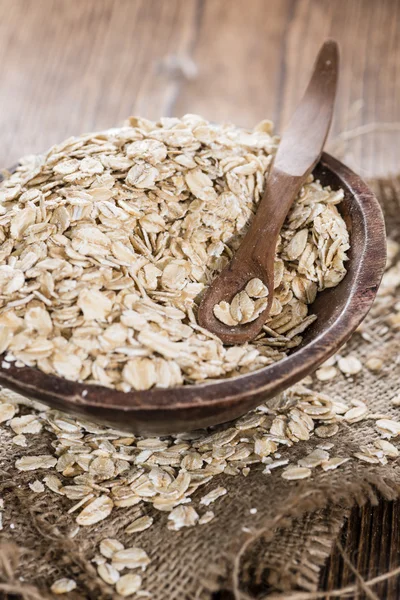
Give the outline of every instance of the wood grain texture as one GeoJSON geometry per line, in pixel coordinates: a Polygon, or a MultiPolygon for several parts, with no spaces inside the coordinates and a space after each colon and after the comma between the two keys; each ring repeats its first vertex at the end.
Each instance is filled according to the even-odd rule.
{"type": "MultiPolygon", "coordinates": [[[[354,508],[344,526],[340,536],[340,541],[343,551],[365,580],[373,578],[399,567],[400,563],[400,533],[399,522],[400,502],[386,502],[382,501],[376,506],[367,505],[361,508],[354,508]]],[[[336,545],[321,575],[321,589],[330,590],[337,589],[355,583],[355,577],[343,560],[342,553],[336,545]]],[[[380,600],[397,600],[400,596],[400,577],[393,577],[374,586],[372,590],[380,600]]],[[[357,600],[364,600],[365,595],[360,594],[357,600]]],[[[333,600],[333,596],[328,596],[329,600],[333,600]]]]}
{"type": "MultiPolygon", "coordinates": [[[[279,132],[286,122],[307,80],[317,48],[328,34],[338,40],[342,51],[341,78],[330,149],[363,176],[382,176],[400,171],[400,2],[396,0],[0,0],[0,56],[2,60],[2,74],[0,82],[0,126],[1,130],[0,165],[9,167],[23,154],[38,152],[72,134],[115,125],[134,112],[154,119],[161,115],[180,115],[186,112],[198,112],[213,120],[230,120],[248,127],[266,116],[275,120],[279,132]],[[350,129],[359,135],[346,140],[342,133],[350,129]]],[[[399,565],[399,504],[382,503],[380,507],[353,512],[344,534],[348,552],[354,548],[352,556],[368,553],[368,576],[386,568],[388,559],[392,566],[399,565]],[[371,526],[377,534],[370,536],[371,526]]],[[[322,584],[336,587],[348,577],[336,551],[329,563],[322,584]]],[[[396,580],[379,597],[394,600],[400,596],[396,580]]]]}
{"type": "Polygon", "coordinates": [[[229,120],[249,127],[266,116],[275,120],[278,130],[286,123],[308,79],[316,52],[326,36],[335,37],[341,45],[342,55],[341,79],[330,147],[364,177],[397,172],[400,166],[397,149],[400,145],[400,3],[396,0],[33,0],[0,0],[0,54],[3,64],[0,91],[0,123],[2,135],[0,162],[3,166],[11,165],[23,154],[41,151],[67,136],[118,124],[129,114],[136,113],[150,118],[196,111],[213,120],[229,120]],[[347,140],[337,137],[346,130],[361,128],[357,138],[347,140]]]}

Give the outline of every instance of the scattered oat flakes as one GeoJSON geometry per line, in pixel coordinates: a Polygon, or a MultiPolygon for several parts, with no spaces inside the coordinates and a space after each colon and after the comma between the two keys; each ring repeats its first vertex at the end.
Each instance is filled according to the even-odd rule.
{"type": "Polygon", "coordinates": [[[338,361],[338,366],[341,372],[347,375],[354,375],[359,373],[362,369],[362,365],[360,361],[357,357],[350,355],[346,357],[341,357],[338,361]]]}
{"type": "Polygon", "coordinates": [[[141,587],[142,579],[139,575],[131,574],[125,574],[117,581],[116,588],[117,593],[123,597],[128,597],[136,593],[141,587]]]}
{"type": "Polygon", "coordinates": [[[288,465],[289,461],[288,459],[282,459],[280,460],[272,461],[268,463],[263,472],[265,474],[270,474],[271,470],[284,466],[288,465]]]}
{"type": "Polygon", "coordinates": [[[53,467],[57,464],[57,459],[50,455],[42,455],[38,456],[26,456],[21,458],[16,461],[15,465],[18,470],[23,471],[28,471],[40,469],[48,469],[53,467]]]}
{"type": "MultiPolygon", "coordinates": [[[[213,516],[210,511],[199,517],[195,504],[189,506],[193,493],[220,473],[239,475],[256,463],[264,464],[266,473],[271,473],[273,469],[287,467],[286,448],[312,437],[314,433],[323,438],[335,435],[343,418],[352,426],[352,419],[366,410],[365,404],[358,400],[349,405],[340,400],[298,385],[284,392],[278,406],[268,403],[230,424],[207,432],[195,432],[161,438],[140,438],[68,416],[52,409],[40,414],[40,423],[54,435],[52,465],[52,471],[42,480],[49,489],[73,501],[72,511],[80,509],[79,520],[85,513],[90,523],[92,518],[104,518],[110,514],[113,503],[119,507],[137,505],[139,514],[144,502],[153,504],[154,509],[169,512],[168,527],[173,530],[208,522],[213,516]],[[105,504],[100,511],[91,505],[97,501],[105,504]],[[64,485],[56,474],[58,470],[63,479],[64,485]]],[[[302,476],[319,464],[326,470],[335,468],[347,460],[340,457],[329,458],[330,443],[324,442],[314,452],[301,459],[298,466],[291,466],[281,473],[283,477],[302,476]]],[[[383,438],[368,446],[360,446],[358,459],[379,464],[396,457],[397,448],[383,438]]],[[[107,564],[107,557],[118,572],[126,567],[126,556],[122,555],[114,562],[115,554],[126,549],[117,540],[111,540],[108,556],[97,556],[96,567],[107,564]]],[[[148,518],[137,516],[131,525],[133,533],[149,523],[148,518]]],[[[240,347],[227,350],[228,356],[237,359],[244,356],[240,347]]],[[[385,421],[396,423],[393,419],[369,415],[377,420],[377,428],[385,421]]],[[[385,426],[380,434],[390,437],[385,426]]],[[[40,468],[36,457],[32,457],[36,464],[32,469],[40,468]]],[[[6,398],[1,390],[0,399],[6,398]]]]}
{"type": "Polygon", "coordinates": [[[391,401],[394,406],[400,406],[400,394],[398,395],[396,395],[393,399],[392,397],[392,401],[391,401]]]}
{"type": "Polygon", "coordinates": [[[379,457],[373,455],[369,453],[355,452],[354,455],[355,457],[364,462],[372,464],[378,464],[381,462],[379,457]]]}
{"type": "Polygon", "coordinates": [[[94,524],[106,518],[111,513],[113,506],[113,502],[108,496],[104,495],[91,501],[81,512],[76,519],[77,525],[89,526],[94,524]]]}
{"type": "Polygon", "coordinates": [[[368,369],[374,372],[378,372],[382,370],[384,363],[382,362],[384,361],[379,358],[375,357],[372,357],[367,360],[365,364],[368,369]]]}
{"type": "Polygon", "coordinates": [[[34,481],[29,483],[29,486],[32,491],[36,493],[43,493],[45,490],[44,484],[39,481],[40,480],[36,480],[34,481]]]}
{"type": "Polygon", "coordinates": [[[208,506],[220,497],[225,495],[227,493],[227,489],[221,486],[220,486],[212,490],[206,494],[206,495],[201,498],[200,503],[206,506],[208,506]]]}
{"type": "Polygon", "coordinates": [[[116,584],[120,578],[120,574],[118,570],[107,562],[102,563],[104,564],[99,564],[97,570],[99,575],[107,584],[112,585],[116,584]]]}
{"type": "Polygon", "coordinates": [[[17,409],[15,405],[7,403],[1,403],[0,401],[0,423],[2,423],[10,420],[13,418],[15,414],[17,409]]]}
{"type": "Polygon", "coordinates": [[[320,465],[329,459],[329,453],[324,450],[320,449],[315,449],[309,454],[305,457],[297,461],[300,467],[314,468],[320,465]]]}
{"type": "Polygon", "coordinates": [[[61,491],[62,485],[62,484],[60,480],[57,476],[53,475],[46,475],[43,480],[46,485],[49,489],[55,493],[60,494],[61,494],[60,489],[61,491]]]}
{"type": "Polygon", "coordinates": [[[335,378],[337,376],[338,372],[335,366],[323,366],[316,371],[316,376],[319,381],[328,381],[335,378]]]}
{"type": "Polygon", "coordinates": [[[312,472],[310,468],[302,467],[289,467],[282,472],[282,478],[289,480],[295,480],[307,478],[311,476],[312,472]]]}
{"type": "Polygon", "coordinates": [[[318,450],[319,449],[328,451],[334,448],[334,444],[332,443],[326,442],[328,443],[321,443],[317,445],[318,450]]]}
{"type": "Polygon", "coordinates": [[[399,455],[399,450],[391,443],[386,440],[383,439],[379,439],[374,442],[374,444],[378,449],[383,451],[385,455],[389,457],[390,458],[397,458],[399,455]]]}
{"type": "Polygon", "coordinates": [[[42,425],[35,415],[25,415],[13,418],[10,423],[11,427],[16,434],[35,434],[40,432],[42,428],[42,425]]]}
{"type": "Polygon", "coordinates": [[[27,447],[28,445],[26,436],[24,434],[21,434],[13,436],[12,441],[12,443],[18,446],[23,447],[27,447]]]}
{"type": "Polygon", "coordinates": [[[350,458],[334,457],[332,457],[321,464],[322,470],[327,471],[335,469],[344,464],[350,460],[352,460],[350,458]]]}
{"type": "Polygon", "coordinates": [[[209,523],[215,516],[214,512],[212,511],[207,511],[200,517],[198,522],[200,526],[201,525],[209,523]]]}
{"type": "Polygon", "coordinates": [[[114,553],[112,557],[112,566],[120,572],[126,568],[131,569],[140,568],[145,569],[150,562],[150,560],[146,552],[140,548],[136,547],[125,548],[127,549],[118,550],[114,553]]]}
{"type": "Polygon", "coordinates": [[[198,514],[193,507],[185,505],[180,505],[171,511],[168,517],[169,522],[167,527],[172,530],[177,531],[184,527],[190,527],[195,525],[199,518],[198,514]]]}
{"type": "Polygon", "coordinates": [[[129,534],[143,531],[147,529],[151,526],[153,522],[153,518],[148,516],[142,516],[144,517],[140,517],[134,521],[126,528],[125,532],[129,534]]]}
{"type": "Polygon", "coordinates": [[[376,427],[380,433],[386,437],[395,437],[400,435],[400,423],[397,421],[389,419],[381,419],[376,421],[376,427]]]}
{"type": "Polygon", "coordinates": [[[61,578],[53,583],[51,587],[51,590],[54,594],[59,595],[67,593],[76,589],[76,583],[74,580],[67,578],[61,578]]]}
{"type": "Polygon", "coordinates": [[[100,543],[99,549],[101,554],[106,558],[111,559],[115,552],[119,551],[124,549],[124,545],[118,540],[113,538],[104,538],[100,543]]]}
{"type": "Polygon", "coordinates": [[[97,553],[91,561],[97,565],[102,565],[106,563],[106,561],[105,557],[98,554],[97,553]]]}
{"type": "Polygon", "coordinates": [[[347,422],[351,423],[355,423],[360,421],[364,419],[368,414],[368,410],[367,406],[363,403],[360,403],[360,404],[350,409],[345,413],[344,418],[347,422]]]}
{"type": "Polygon", "coordinates": [[[318,427],[315,429],[315,433],[318,437],[323,438],[327,438],[332,437],[338,433],[339,429],[339,425],[335,423],[334,423],[330,425],[322,425],[318,427]]]}

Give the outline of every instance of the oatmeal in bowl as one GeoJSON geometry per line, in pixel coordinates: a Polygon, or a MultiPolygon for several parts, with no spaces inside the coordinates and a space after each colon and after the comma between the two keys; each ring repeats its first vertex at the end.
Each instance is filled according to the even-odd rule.
{"type": "MultiPolygon", "coordinates": [[[[316,320],[312,305],[319,292],[337,286],[345,276],[349,237],[348,227],[338,208],[345,195],[340,187],[330,188],[311,175],[302,188],[282,228],[276,251],[273,307],[262,331],[251,343],[229,347],[197,323],[197,307],[205,289],[236,252],[262,196],[267,175],[279,142],[268,120],[248,131],[231,125],[213,125],[197,115],[186,115],[181,119],[169,118],[154,122],[134,117],[123,127],[69,139],[40,156],[25,157],[14,172],[6,175],[0,186],[1,209],[0,222],[0,352],[4,353],[2,367],[34,367],[46,374],[126,392],[210,383],[252,373],[283,359],[300,345],[304,331],[316,320]]],[[[239,325],[255,319],[265,306],[266,292],[261,280],[252,280],[230,305],[221,302],[213,312],[223,323],[239,325]]]]}

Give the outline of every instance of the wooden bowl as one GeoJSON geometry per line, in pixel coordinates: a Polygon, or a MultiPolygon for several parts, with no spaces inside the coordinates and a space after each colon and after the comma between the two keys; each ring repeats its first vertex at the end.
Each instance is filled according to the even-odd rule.
{"type": "Polygon", "coordinates": [[[343,188],[346,199],[338,206],[350,231],[351,248],[347,265],[348,272],[340,284],[319,294],[310,311],[319,317],[305,333],[303,343],[285,359],[252,373],[212,383],[165,389],[156,388],[146,391],[120,392],[97,385],[79,384],[56,376],[48,375],[35,368],[10,366],[7,370],[0,366],[0,384],[29,397],[37,399],[55,408],[92,419],[133,433],[161,434],[181,432],[225,422],[242,415],[300,380],[313,371],[343,345],[366,315],[374,300],[385,266],[386,256],[385,228],[381,210],[375,197],[362,180],[343,164],[325,153],[313,174],[324,184],[334,189],[343,188]]]}

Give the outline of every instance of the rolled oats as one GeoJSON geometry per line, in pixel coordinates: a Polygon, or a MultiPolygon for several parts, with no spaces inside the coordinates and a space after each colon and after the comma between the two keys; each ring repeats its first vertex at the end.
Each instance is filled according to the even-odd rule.
{"type": "Polygon", "coordinates": [[[184,527],[189,527],[194,526],[199,519],[199,515],[192,506],[181,505],[173,509],[170,513],[168,517],[169,523],[168,528],[172,530],[177,531],[184,527]]]}
{"type": "Polygon", "coordinates": [[[362,365],[360,361],[357,357],[353,356],[346,356],[348,357],[343,357],[338,360],[338,366],[341,372],[347,375],[354,375],[359,373],[362,369],[362,365]]]}
{"type": "Polygon", "coordinates": [[[227,489],[221,486],[219,486],[201,498],[200,503],[204,505],[204,506],[208,506],[216,500],[227,493],[227,489]]]}
{"type": "Polygon", "coordinates": [[[354,423],[363,420],[368,414],[368,410],[367,406],[363,403],[360,404],[362,405],[356,406],[350,409],[345,413],[344,418],[347,422],[354,423]]]}
{"type": "Polygon", "coordinates": [[[143,549],[136,547],[132,547],[130,548],[123,549],[115,552],[112,557],[112,566],[119,571],[126,569],[124,568],[133,569],[140,568],[145,569],[148,564],[149,564],[150,560],[147,554],[143,549]]]}
{"type": "Polygon", "coordinates": [[[76,583],[74,580],[67,578],[61,578],[53,583],[51,587],[51,591],[55,594],[58,595],[65,594],[72,591],[77,588],[76,587],[76,583]]]}
{"type": "Polygon", "coordinates": [[[330,425],[322,425],[318,427],[315,429],[315,433],[318,437],[323,438],[327,438],[332,437],[338,433],[339,429],[339,425],[335,423],[334,423],[330,425]]]}
{"type": "Polygon", "coordinates": [[[295,480],[307,478],[311,476],[312,472],[310,468],[304,467],[299,467],[301,466],[297,467],[290,467],[286,469],[282,472],[282,478],[289,480],[295,480]]]}
{"type": "Polygon", "coordinates": [[[322,469],[325,471],[327,471],[335,469],[349,461],[351,459],[348,457],[333,457],[328,460],[324,461],[321,465],[322,469]]]}
{"type": "Polygon", "coordinates": [[[202,515],[199,519],[198,523],[201,525],[209,523],[215,516],[214,512],[212,511],[208,511],[202,515]]]}
{"type": "Polygon", "coordinates": [[[380,433],[386,437],[397,437],[400,433],[400,422],[390,419],[380,419],[376,421],[376,427],[380,433]]]}
{"type": "Polygon", "coordinates": [[[106,558],[110,559],[113,557],[114,553],[120,550],[123,550],[124,548],[123,544],[119,540],[112,538],[104,538],[100,543],[99,549],[101,554],[106,558]]]}
{"type": "Polygon", "coordinates": [[[375,357],[371,357],[366,361],[365,366],[370,370],[376,372],[378,372],[382,370],[384,364],[382,360],[379,358],[375,357]]]}
{"type": "Polygon", "coordinates": [[[394,398],[393,397],[391,401],[394,406],[400,406],[400,394],[398,396],[397,394],[394,398]]]}
{"type": "Polygon", "coordinates": [[[45,490],[44,484],[37,480],[33,481],[34,482],[29,483],[29,486],[32,491],[36,493],[43,493],[45,490]]]}
{"type": "Polygon", "coordinates": [[[153,518],[148,516],[143,516],[145,517],[140,517],[131,523],[125,530],[127,534],[135,533],[143,531],[147,529],[151,526],[153,522],[153,518]]]}
{"type": "Polygon", "coordinates": [[[320,449],[316,449],[302,459],[297,462],[300,467],[312,468],[316,467],[320,465],[329,459],[329,453],[324,450],[320,449]]]}
{"type": "Polygon", "coordinates": [[[16,417],[11,420],[10,425],[13,430],[17,434],[33,434],[38,433],[42,430],[42,425],[35,415],[25,415],[20,417],[16,417]]]}
{"type": "Polygon", "coordinates": [[[335,366],[324,366],[322,367],[316,371],[316,376],[319,381],[328,381],[335,378],[337,376],[338,372],[338,371],[335,366]]]}
{"type": "Polygon", "coordinates": [[[140,588],[142,583],[142,579],[139,575],[135,574],[126,574],[121,576],[116,585],[116,590],[119,595],[123,597],[128,597],[136,593],[140,588]]]}
{"type": "Polygon", "coordinates": [[[109,516],[112,510],[113,506],[113,502],[108,496],[104,495],[91,501],[81,512],[76,519],[77,525],[88,526],[95,524],[109,516]]]}
{"type": "Polygon", "coordinates": [[[399,455],[399,450],[392,444],[386,440],[382,439],[381,439],[374,441],[374,446],[375,444],[376,448],[383,451],[386,457],[387,456],[394,459],[398,457],[399,455]]]}
{"type": "Polygon", "coordinates": [[[2,423],[11,420],[14,416],[17,410],[16,406],[8,403],[0,403],[0,423],[2,423]]]}
{"type": "Polygon", "coordinates": [[[99,575],[107,584],[112,585],[116,584],[120,578],[120,574],[118,570],[108,563],[107,562],[98,565],[97,571],[99,575]]]}
{"type": "MultiPolygon", "coordinates": [[[[336,285],[344,277],[349,235],[337,208],[344,194],[324,187],[310,177],[302,188],[282,230],[276,251],[274,300],[264,329],[255,341],[238,349],[225,348],[220,340],[196,325],[197,305],[205,288],[233,256],[257,207],[278,141],[264,125],[249,132],[230,125],[214,125],[192,114],[177,120],[156,122],[133,119],[124,127],[70,139],[39,157],[28,157],[0,185],[0,194],[3,199],[0,231],[5,241],[0,268],[0,351],[9,359],[69,379],[125,391],[201,383],[251,372],[281,359],[301,342],[301,334],[316,318],[307,312],[318,291],[336,285]]],[[[253,278],[230,304],[223,302],[215,308],[216,317],[230,325],[251,322],[267,307],[268,290],[261,280],[253,278]]],[[[113,477],[106,460],[96,477],[113,477]]],[[[292,435],[305,436],[301,424],[292,435]]],[[[319,371],[320,377],[333,376],[333,371],[319,371]]]]}
{"type": "Polygon", "coordinates": [[[28,471],[40,469],[49,469],[55,466],[57,462],[57,459],[50,455],[42,455],[38,456],[26,456],[21,458],[16,461],[15,465],[18,470],[23,471],[28,471]]]}

